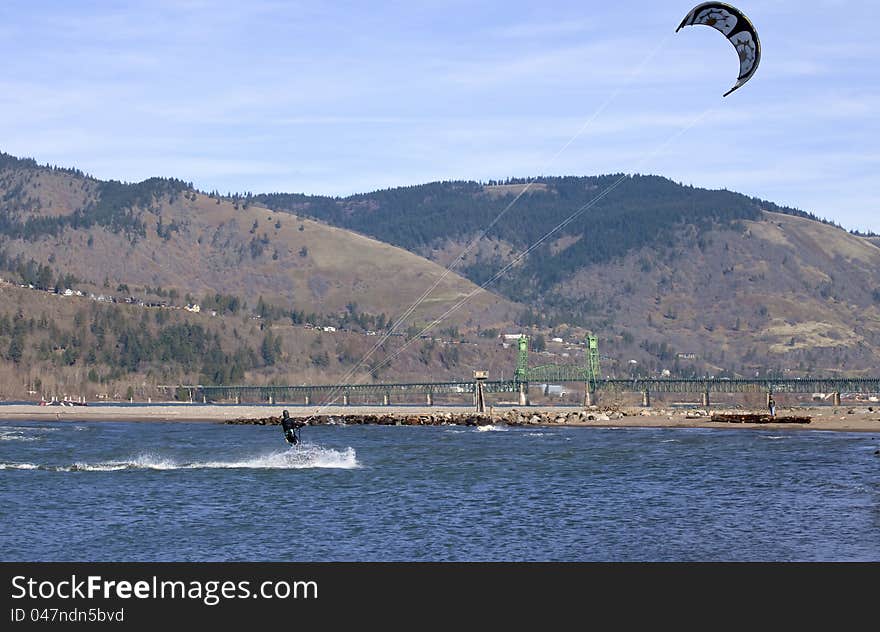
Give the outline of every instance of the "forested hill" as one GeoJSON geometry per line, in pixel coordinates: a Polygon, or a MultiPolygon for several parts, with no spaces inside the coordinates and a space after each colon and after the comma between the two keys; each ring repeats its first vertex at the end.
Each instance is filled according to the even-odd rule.
{"type": "MultiPolygon", "coordinates": [[[[433,319],[447,309],[444,301],[455,301],[477,290],[469,281],[405,250],[342,228],[272,210],[254,202],[252,195],[206,193],[195,190],[192,184],[172,178],[152,178],[136,183],[97,180],[78,170],[39,165],[34,160],[17,158],[0,152],[0,277],[42,288],[78,289],[99,294],[116,287],[139,287],[140,299],[163,298],[173,290],[184,304],[220,295],[233,297],[254,307],[263,296],[275,306],[310,318],[310,322],[337,319],[356,308],[357,314],[386,319],[410,306],[435,279],[438,284],[431,301],[421,301],[413,319],[433,319]]],[[[472,310],[461,316],[490,326],[515,306],[485,291],[471,301],[472,310]]]]}
{"type": "MultiPolygon", "coordinates": [[[[0,276],[11,284],[5,306],[10,325],[0,329],[0,374],[21,378],[20,362],[52,372],[58,380],[78,379],[94,346],[98,379],[140,380],[153,370],[155,380],[174,381],[174,376],[154,372],[163,359],[157,342],[167,324],[158,322],[143,338],[129,336],[131,327],[119,329],[138,360],[112,355],[119,338],[103,342],[79,330],[97,317],[68,313],[55,336],[49,314],[65,301],[22,307],[40,289],[99,298],[112,294],[140,305],[167,304],[180,310],[197,302],[204,311],[185,317],[214,319],[221,333],[186,329],[192,348],[215,356],[214,333],[223,339],[222,357],[239,355],[246,380],[325,381],[342,377],[372,341],[358,336],[382,330],[416,302],[420,305],[402,325],[414,333],[441,316],[444,338],[487,343],[473,349],[475,358],[510,351],[491,342],[500,331],[528,331],[534,336],[580,340],[587,330],[600,334],[607,374],[628,375],[635,371],[747,376],[767,370],[875,372],[880,352],[880,253],[876,235],[851,234],[799,211],[731,192],[699,189],[654,176],[558,177],[527,181],[434,183],[340,198],[286,194],[253,195],[205,193],[178,179],[155,178],[134,184],[100,181],[74,169],[50,167],[0,153],[0,276]],[[265,345],[256,328],[246,344],[238,338],[270,317],[287,322],[286,360],[279,369],[246,352],[265,345]],[[320,350],[321,337],[305,339],[298,328],[310,325],[352,330],[359,343],[320,350]],[[518,256],[558,226],[558,230],[521,262],[518,256]],[[486,293],[473,285],[492,279],[486,293]],[[433,285],[429,300],[417,300],[433,285]],[[474,239],[462,262],[456,260],[474,239]]],[[[413,358],[389,370],[401,378],[460,374],[467,369],[427,339],[413,358]]],[[[214,362],[186,378],[217,380],[214,362]]]]}
{"type": "Polygon", "coordinates": [[[475,282],[483,282],[519,252],[533,244],[576,212],[580,213],[535,250],[523,266],[500,281],[499,288],[542,291],[588,265],[606,263],[643,248],[664,247],[685,232],[698,239],[708,229],[731,226],[736,221],[758,219],[762,210],[812,217],[800,211],[725,190],[709,190],[682,185],[662,177],[607,175],[592,177],[561,177],[495,182],[485,185],[474,182],[441,182],[379,191],[341,199],[291,194],[269,194],[256,196],[255,201],[274,209],[306,215],[372,236],[442,262],[444,249],[478,236],[525,189],[525,193],[485,235],[495,245],[492,250],[481,249],[478,257],[466,260],[462,272],[475,282]]]}

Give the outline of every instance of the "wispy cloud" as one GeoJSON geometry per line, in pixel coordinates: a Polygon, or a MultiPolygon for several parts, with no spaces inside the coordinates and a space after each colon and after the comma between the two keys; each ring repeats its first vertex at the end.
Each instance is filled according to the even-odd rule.
{"type": "Polygon", "coordinates": [[[582,34],[596,29],[598,25],[596,21],[581,19],[546,22],[523,22],[494,26],[486,30],[487,35],[515,39],[541,39],[555,36],[577,34],[582,34]]]}
{"type": "Polygon", "coordinates": [[[749,8],[764,42],[765,58],[753,82],[724,101],[719,95],[734,83],[737,55],[711,28],[672,34],[688,6],[673,10],[668,5],[630,0],[613,4],[558,0],[538,5],[522,1],[474,3],[463,0],[357,3],[142,0],[133,2],[39,3],[10,0],[0,7],[0,53],[8,62],[0,73],[0,149],[50,162],[78,166],[101,177],[130,180],[161,174],[184,178],[207,190],[286,190],[340,194],[446,178],[495,178],[540,172],[577,174],[643,170],[699,185],[731,188],[812,210],[859,227],[880,230],[880,218],[872,200],[880,138],[880,80],[874,68],[879,48],[871,22],[850,19],[853,11],[873,8],[866,0],[845,4],[776,0],[749,8]],[[711,112],[695,128],[679,133],[704,111],[711,112]],[[792,30],[790,15],[797,7],[797,28],[792,30]],[[645,161],[660,146],[665,151],[645,161]]]}

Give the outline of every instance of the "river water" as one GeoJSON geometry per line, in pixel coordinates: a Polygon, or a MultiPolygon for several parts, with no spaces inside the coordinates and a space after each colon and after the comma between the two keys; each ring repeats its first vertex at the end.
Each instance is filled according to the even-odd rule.
{"type": "Polygon", "coordinates": [[[559,428],[324,426],[304,429],[304,446],[287,448],[277,427],[231,426],[201,423],[75,422],[0,422],[0,558],[4,561],[278,561],[635,560],[880,560],[880,455],[880,438],[874,435],[808,431],[559,428]]]}

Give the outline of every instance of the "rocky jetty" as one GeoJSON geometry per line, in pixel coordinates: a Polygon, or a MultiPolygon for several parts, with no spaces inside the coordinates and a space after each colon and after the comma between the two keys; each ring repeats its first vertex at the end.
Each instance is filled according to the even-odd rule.
{"type": "Polygon", "coordinates": [[[811,424],[812,418],[808,416],[787,416],[773,417],[767,414],[716,414],[711,416],[710,421],[714,422],[733,423],[770,424],[811,424]]]}
{"type": "MultiPolygon", "coordinates": [[[[309,425],[393,425],[426,426],[454,425],[467,426],[480,426],[496,424],[504,424],[512,426],[563,424],[574,424],[592,422],[606,422],[623,418],[627,413],[616,410],[601,411],[597,409],[548,411],[537,411],[510,409],[503,412],[481,414],[470,412],[454,413],[410,414],[405,413],[383,414],[318,415],[307,417],[309,425]]],[[[226,424],[247,425],[279,425],[281,418],[273,416],[262,418],[242,418],[225,421],[226,424]]]]}

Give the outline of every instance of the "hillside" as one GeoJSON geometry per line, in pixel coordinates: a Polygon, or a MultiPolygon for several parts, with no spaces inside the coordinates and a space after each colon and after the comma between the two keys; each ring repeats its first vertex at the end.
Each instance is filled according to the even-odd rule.
{"type": "MultiPolygon", "coordinates": [[[[133,359],[115,345],[88,359],[101,344],[95,333],[73,334],[75,313],[66,313],[67,345],[35,325],[19,359],[13,359],[15,325],[0,329],[0,370],[11,377],[39,371],[63,384],[86,381],[90,368],[114,387],[175,381],[328,382],[346,375],[389,324],[439,278],[439,287],[404,324],[409,336],[468,294],[580,208],[584,211],[456,312],[389,366],[372,371],[404,339],[395,339],[359,371],[363,380],[465,378],[473,368],[490,368],[495,376],[513,370],[513,352],[496,337],[502,332],[525,331],[533,336],[536,363],[581,361],[580,344],[588,330],[599,334],[604,375],[738,376],[875,373],[880,360],[880,250],[874,236],[855,235],[803,212],[728,191],[706,191],[654,176],[559,178],[491,183],[446,182],[338,198],[285,194],[223,196],[199,191],[181,180],[155,178],[133,185],[98,181],[75,170],[50,168],[0,154],[0,276],[39,288],[76,288],[86,294],[130,296],[132,302],[171,308],[200,302],[202,316],[172,310],[176,318],[208,318],[205,333],[188,331],[192,348],[217,360],[197,366],[161,356],[164,324],[150,321],[149,353],[133,359]],[[504,215],[464,258],[458,274],[443,276],[445,267],[504,210],[504,215]],[[278,331],[281,338],[272,364],[262,357],[266,331],[278,331]],[[347,332],[320,332],[311,326],[337,327],[347,332]]],[[[9,323],[50,307],[30,304],[34,290],[25,291],[4,306],[9,323]]],[[[91,323],[95,317],[90,310],[79,319],[91,323]]]]}
{"type": "Polygon", "coordinates": [[[524,261],[492,286],[514,300],[538,298],[551,305],[553,296],[546,291],[554,284],[588,265],[602,264],[642,248],[664,248],[683,228],[692,227],[698,235],[716,226],[729,226],[737,221],[758,219],[763,210],[776,210],[799,215],[805,213],[727,191],[713,191],[682,185],[658,176],[616,176],[540,178],[530,182],[483,185],[473,182],[444,182],[364,194],[341,199],[281,194],[256,196],[256,200],[272,208],[303,214],[378,238],[448,266],[465,245],[491,225],[481,244],[463,261],[460,272],[478,284],[489,279],[515,256],[541,239],[556,226],[563,225],[524,261]],[[501,212],[504,217],[492,225],[501,212]]]}
{"type": "Polygon", "coordinates": [[[876,373],[880,350],[880,249],[845,231],[802,217],[766,212],[755,220],[747,220],[734,227],[717,227],[698,238],[684,233],[665,250],[641,249],[611,263],[588,267],[551,289],[582,306],[590,321],[604,324],[606,350],[611,350],[618,373],[626,374],[628,359],[636,359],[635,373],[666,368],[676,372],[750,377],[772,371],[782,374],[876,373]]]}
{"type": "MultiPolygon", "coordinates": [[[[75,171],[44,168],[5,156],[0,165],[0,268],[15,269],[31,261],[49,266],[55,274],[75,277],[83,289],[114,289],[119,286],[159,288],[196,301],[217,293],[239,297],[253,307],[262,298],[273,305],[317,316],[342,313],[355,306],[358,312],[394,319],[443,276],[444,268],[406,251],[350,231],[264,208],[240,195],[228,198],[194,191],[190,185],[178,180],[153,179],[133,185],[97,181],[75,171]]],[[[413,314],[411,321],[426,322],[477,288],[456,274],[448,274],[413,314]]],[[[485,325],[508,320],[515,306],[487,292],[479,292],[471,301],[467,321],[485,325]]]]}
{"type": "Polygon", "coordinates": [[[428,380],[452,379],[469,375],[472,368],[489,368],[495,376],[511,372],[515,362],[513,351],[488,340],[465,344],[453,338],[417,340],[403,349],[406,337],[389,337],[368,361],[356,367],[380,338],[355,330],[328,332],[306,325],[293,325],[289,318],[260,318],[249,313],[225,314],[192,313],[182,309],[105,302],[25,288],[0,280],[0,399],[83,398],[90,400],[158,399],[167,395],[158,386],[181,384],[285,384],[428,380]],[[392,355],[398,356],[386,366],[384,361],[392,355]]]}
{"type": "Polygon", "coordinates": [[[868,237],[864,238],[870,243],[878,247],[880,247],[880,237],[872,235],[868,237]]]}
{"type": "Polygon", "coordinates": [[[667,369],[678,375],[751,375],[778,372],[872,372],[880,359],[880,250],[875,237],[863,238],[803,212],[728,191],[712,191],[681,185],[657,176],[541,178],[501,183],[446,182],[335,199],[292,195],[267,195],[256,198],[272,207],[310,215],[388,240],[447,266],[500,213],[505,213],[462,261],[460,271],[476,283],[484,283],[526,249],[578,210],[585,211],[487,287],[531,306],[516,319],[519,325],[558,334],[580,336],[587,329],[600,332],[606,356],[605,369],[614,375],[657,373],[667,369]],[[619,180],[619,186],[592,203],[619,180]]]}

